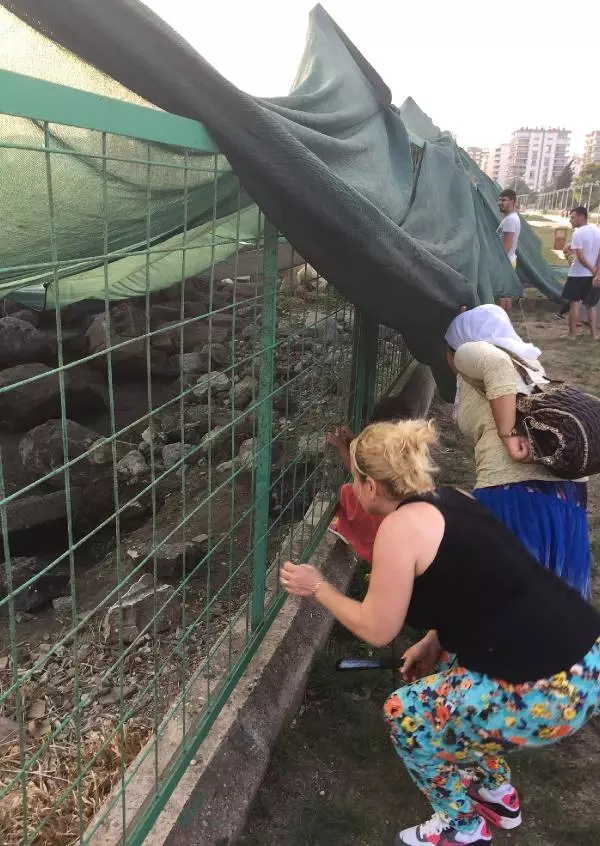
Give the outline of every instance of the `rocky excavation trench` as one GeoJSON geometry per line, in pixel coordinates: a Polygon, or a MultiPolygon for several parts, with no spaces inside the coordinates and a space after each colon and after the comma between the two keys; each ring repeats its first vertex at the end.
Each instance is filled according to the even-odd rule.
{"type": "MultiPolygon", "coordinates": [[[[260,281],[219,280],[209,298],[206,280],[187,280],[181,322],[181,286],[144,301],[111,303],[108,324],[105,312],[69,306],[60,315],[64,371],[62,388],[58,374],[56,315],[32,312],[7,303],[0,326],[0,444],[6,505],[2,528],[11,566],[0,565],[0,600],[14,592],[13,642],[6,600],[0,608],[0,780],[0,791],[21,766],[14,756],[18,712],[23,713],[28,747],[39,751],[50,737],[68,748],[76,740],[105,735],[125,708],[149,736],[191,671],[201,663],[247,599],[252,567],[254,472],[257,464],[256,417],[260,356],[259,337],[262,302],[260,281]],[[17,676],[21,683],[6,696],[17,676]],[[65,471],[64,446],[70,460],[65,471]]],[[[340,468],[326,449],[324,432],[347,415],[352,347],[352,310],[320,281],[308,281],[279,297],[273,414],[269,549],[272,555],[288,522],[301,518],[317,491],[331,495],[340,482],[340,468]]]]}

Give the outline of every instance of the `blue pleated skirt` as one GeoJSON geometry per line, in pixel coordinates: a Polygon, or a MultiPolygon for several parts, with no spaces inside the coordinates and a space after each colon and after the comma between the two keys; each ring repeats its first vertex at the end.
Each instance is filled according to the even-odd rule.
{"type": "Polygon", "coordinates": [[[476,499],[496,515],[515,534],[534,557],[545,567],[559,576],[581,593],[584,598],[589,599],[591,592],[591,552],[589,540],[587,514],[587,485],[581,482],[561,481],[554,482],[538,480],[476,489],[473,493],[476,499]]]}

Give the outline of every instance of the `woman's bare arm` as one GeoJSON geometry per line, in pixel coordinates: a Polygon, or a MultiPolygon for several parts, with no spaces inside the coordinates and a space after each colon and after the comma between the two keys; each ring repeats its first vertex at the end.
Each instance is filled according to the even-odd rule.
{"type": "Polygon", "coordinates": [[[433,560],[444,531],[443,519],[435,507],[417,502],[387,516],[379,530],[374,544],[373,563],[367,594],[362,602],[351,599],[329,584],[313,566],[284,563],[281,572],[281,583],[288,592],[297,596],[310,596],[330,611],[337,620],[359,638],[374,646],[382,646],[390,643],[403,627],[412,593],[415,575],[420,562],[433,560]]]}

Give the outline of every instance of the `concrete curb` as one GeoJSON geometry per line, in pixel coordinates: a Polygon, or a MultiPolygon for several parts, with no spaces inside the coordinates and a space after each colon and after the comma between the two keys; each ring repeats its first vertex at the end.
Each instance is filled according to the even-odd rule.
{"type": "MultiPolygon", "coordinates": [[[[281,730],[297,711],[315,655],[324,645],[332,627],[332,615],[310,601],[290,600],[286,603],[202,745],[196,765],[189,768],[145,841],[146,846],[223,846],[233,843],[243,830],[249,810],[266,772],[273,747],[281,730]]],[[[357,564],[352,551],[328,532],[312,559],[317,567],[325,571],[330,582],[345,593],[357,564]]]]}
{"type": "MultiPolygon", "coordinates": [[[[274,745],[283,726],[297,710],[314,657],[323,646],[332,627],[332,616],[311,602],[287,600],[201,746],[195,763],[189,767],[145,840],[146,846],[223,846],[235,842],[243,828],[251,804],[264,777],[274,745]]],[[[128,769],[124,808],[130,825],[134,823],[156,786],[156,764],[159,779],[176,757],[183,739],[182,702],[165,715],[153,757],[146,755],[146,747],[128,769]]],[[[185,696],[189,732],[208,697],[209,685],[213,691],[224,677],[233,659],[242,653],[247,637],[245,618],[240,617],[223,649],[212,657],[210,679],[202,673],[190,684],[185,696]]],[[[394,416],[419,417],[427,414],[435,386],[429,368],[413,361],[392,389],[389,401],[394,416]]],[[[354,553],[328,532],[312,558],[334,584],[345,593],[355,568],[354,553]]],[[[123,842],[123,802],[117,787],[90,824],[92,846],[114,846],[123,842]]],[[[291,528],[272,561],[298,560],[305,528],[312,532],[332,503],[317,496],[301,522],[291,528]]],[[[277,566],[270,566],[267,577],[266,601],[267,605],[279,591],[277,566]]]]}
{"type": "MultiPolygon", "coordinates": [[[[316,654],[322,649],[334,623],[328,612],[309,601],[288,600],[202,745],[195,767],[188,770],[145,842],[145,846],[227,846],[234,843],[242,832],[251,806],[266,773],[273,748],[282,729],[297,711],[316,654]]],[[[416,417],[427,416],[436,386],[429,368],[415,361],[405,372],[390,393],[398,401],[397,412],[403,416],[416,417]]],[[[356,560],[351,550],[327,532],[312,559],[338,589],[346,592],[356,566],[356,560]]]]}

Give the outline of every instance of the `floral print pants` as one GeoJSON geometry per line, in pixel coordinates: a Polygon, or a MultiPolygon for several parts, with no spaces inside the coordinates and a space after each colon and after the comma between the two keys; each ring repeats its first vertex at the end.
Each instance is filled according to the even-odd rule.
{"type": "Polygon", "coordinates": [[[457,667],[446,669],[397,690],[385,702],[384,713],[395,748],[415,783],[428,799],[435,811],[447,815],[458,830],[470,830],[477,819],[477,814],[463,784],[459,765],[474,765],[483,786],[491,789],[511,780],[510,770],[503,757],[505,753],[521,748],[534,748],[552,743],[577,731],[600,709],[600,639],[579,664],[546,680],[514,685],[457,667]]]}

